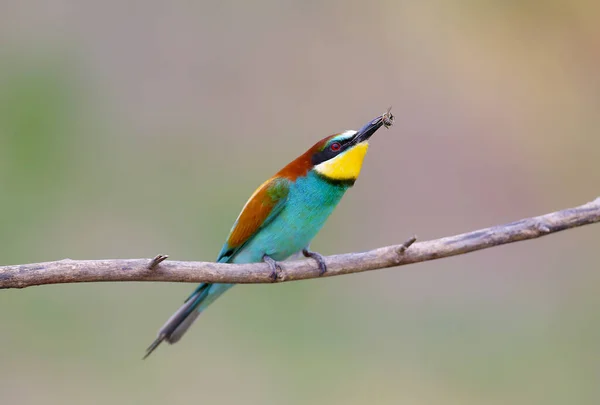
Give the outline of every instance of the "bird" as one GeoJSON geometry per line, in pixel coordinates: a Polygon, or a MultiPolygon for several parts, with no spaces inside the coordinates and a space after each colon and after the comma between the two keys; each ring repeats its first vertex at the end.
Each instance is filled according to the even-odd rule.
{"type": "MultiPolygon", "coordinates": [[[[360,174],[371,136],[381,127],[390,128],[394,119],[390,108],[385,113],[370,121],[359,130],[349,130],[323,138],[259,186],[244,205],[231,230],[217,258],[218,263],[245,263],[264,262],[269,265],[271,278],[276,281],[281,268],[279,262],[301,252],[304,257],[317,261],[320,276],[328,271],[323,256],[309,248],[311,241],[321,229],[348,189],[352,187],[360,174]]],[[[164,341],[172,344],[177,343],[202,312],[235,284],[223,283],[201,283],[160,329],[156,338],[146,350],[145,359],[164,341]]]]}

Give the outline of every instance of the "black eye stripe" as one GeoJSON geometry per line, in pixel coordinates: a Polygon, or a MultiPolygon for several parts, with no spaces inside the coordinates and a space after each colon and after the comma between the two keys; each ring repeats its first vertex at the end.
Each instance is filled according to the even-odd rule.
{"type": "Polygon", "coordinates": [[[338,155],[353,145],[354,145],[353,138],[347,138],[349,139],[334,140],[330,141],[323,150],[316,153],[312,156],[312,162],[315,166],[321,163],[331,159],[338,155]],[[332,145],[336,143],[340,145],[339,149],[332,150],[332,145]]]}

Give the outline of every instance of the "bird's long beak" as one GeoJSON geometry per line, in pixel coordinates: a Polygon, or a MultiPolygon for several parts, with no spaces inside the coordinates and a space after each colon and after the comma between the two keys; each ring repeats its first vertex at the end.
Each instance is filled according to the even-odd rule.
{"type": "Polygon", "coordinates": [[[389,127],[393,124],[394,116],[391,114],[390,109],[389,108],[387,112],[379,116],[368,123],[364,126],[355,134],[354,138],[356,143],[366,141],[382,126],[389,127]]]}

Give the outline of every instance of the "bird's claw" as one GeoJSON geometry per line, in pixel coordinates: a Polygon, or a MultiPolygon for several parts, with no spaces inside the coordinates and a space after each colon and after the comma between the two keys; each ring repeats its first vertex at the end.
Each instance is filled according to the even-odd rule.
{"type": "Polygon", "coordinates": [[[327,267],[323,256],[320,254],[316,252],[310,251],[307,249],[303,249],[302,254],[306,257],[314,259],[318,263],[319,269],[319,276],[321,276],[325,273],[327,272],[327,267]]]}
{"type": "Polygon", "coordinates": [[[270,277],[274,283],[278,278],[282,270],[280,264],[269,256],[265,254],[263,257],[263,261],[268,264],[271,270],[270,277]]]}

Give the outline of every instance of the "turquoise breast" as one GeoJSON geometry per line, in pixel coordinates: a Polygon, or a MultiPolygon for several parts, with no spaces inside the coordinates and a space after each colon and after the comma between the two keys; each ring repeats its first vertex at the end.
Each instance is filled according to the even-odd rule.
{"type": "Polygon", "coordinates": [[[236,263],[248,263],[262,261],[262,257],[266,254],[278,261],[284,260],[308,246],[312,240],[320,230],[348,188],[349,184],[331,184],[310,170],[306,176],[297,178],[290,186],[288,198],[282,211],[266,226],[259,231],[235,256],[231,262],[236,263]]]}

